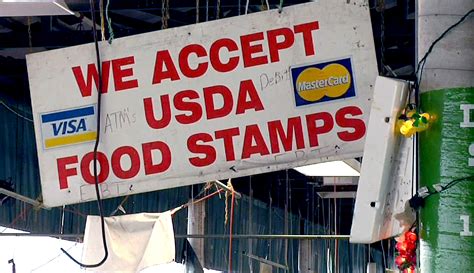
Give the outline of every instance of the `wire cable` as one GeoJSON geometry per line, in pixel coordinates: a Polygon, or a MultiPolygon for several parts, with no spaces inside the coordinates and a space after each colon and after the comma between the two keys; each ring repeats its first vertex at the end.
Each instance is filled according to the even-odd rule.
{"type": "Polygon", "coordinates": [[[410,206],[414,209],[416,210],[419,208],[424,206],[424,200],[429,197],[443,192],[456,185],[461,182],[470,180],[472,183],[474,180],[474,175],[465,177],[455,179],[451,181],[445,185],[438,185],[440,184],[433,185],[434,191],[426,187],[421,188],[409,201],[410,206]]]}
{"type": "MultiPolygon", "coordinates": [[[[470,14],[474,12],[474,9],[471,9],[455,23],[448,28],[436,39],[435,39],[417,65],[416,70],[414,73],[415,78],[414,91],[415,108],[419,109],[420,105],[419,100],[420,86],[422,81],[423,73],[427,58],[428,58],[436,44],[440,41],[453,29],[460,25],[470,14]]],[[[418,208],[424,206],[424,199],[432,195],[446,190],[460,182],[469,179],[473,179],[472,175],[471,177],[467,177],[453,180],[445,186],[441,188],[441,191],[437,192],[431,192],[427,195],[429,196],[421,197],[417,192],[409,201],[410,206],[416,211],[416,218],[412,226],[412,227],[418,223],[420,219],[418,208]]],[[[419,160],[419,144],[418,137],[415,137],[413,141],[414,141],[414,159],[415,163],[419,160]]],[[[417,163],[413,165],[415,166],[413,176],[415,180],[417,190],[419,187],[419,167],[417,163]]],[[[409,101],[411,97],[411,89],[408,97],[409,101]]]]}
{"type": "Polygon", "coordinates": [[[115,35],[114,34],[112,26],[112,21],[110,17],[109,16],[109,8],[110,0],[107,0],[106,9],[105,8],[105,13],[108,29],[109,36],[108,41],[109,45],[110,43],[111,45],[114,38],[115,35]]]}
{"type": "Polygon", "coordinates": [[[442,190],[437,193],[440,193],[452,187],[461,182],[469,180],[474,180],[474,176],[470,176],[466,177],[460,178],[453,180],[444,186],[442,186],[442,190]]]}
{"type": "Polygon", "coordinates": [[[416,75],[419,71],[421,62],[422,63],[425,62],[428,56],[432,51],[435,45],[441,40],[445,37],[448,32],[456,27],[464,21],[470,14],[474,12],[474,9],[472,9],[468,12],[462,17],[454,24],[447,29],[432,43],[427,51],[420,61],[419,60],[418,66],[416,71],[416,75]]]}
{"type": "MultiPolygon", "coordinates": [[[[63,253],[59,253],[58,255],[52,258],[46,262],[40,265],[35,268],[30,270],[30,273],[35,271],[51,263],[63,255],[63,253]]],[[[77,246],[78,243],[77,242],[72,246],[71,246],[66,250],[68,251],[77,246]]]]}
{"type": "Polygon", "coordinates": [[[428,57],[431,53],[435,45],[440,41],[446,36],[448,32],[455,28],[463,22],[470,14],[474,12],[474,9],[472,9],[469,11],[456,22],[447,29],[431,44],[427,51],[418,63],[417,68],[415,72],[416,81],[415,88],[415,103],[418,107],[418,101],[419,89],[421,82],[424,66],[428,57]]]}
{"type": "Polygon", "coordinates": [[[101,261],[95,264],[84,264],[80,262],[71,256],[67,251],[62,248],[61,249],[69,258],[82,267],[89,268],[93,268],[98,267],[105,263],[109,255],[107,246],[105,230],[105,225],[103,209],[102,200],[100,194],[99,183],[98,178],[97,167],[97,163],[98,147],[100,140],[100,118],[101,108],[102,86],[102,78],[101,61],[98,41],[97,36],[97,31],[95,21],[95,0],[90,0],[91,12],[91,19],[92,21],[94,42],[95,46],[96,60],[98,68],[98,73],[99,77],[98,84],[97,115],[97,128],[96,126],[97,134],[93,152],[94,158],[93,168],[94,176],[95,188],[97,199],[97,203],[100,217],[101,221],[101,227],[102,239],[104,250],[104,255],[101,261]]]}
{"type": "Polygon", "coordinates": [[[32,122],[34,121],[32,119],[25,116],[19,113],[12,108],[7,105],[6,103],[1,100],[0,99],[0,104],[2,105],[8,110],[17,116],[27,121],[32,122]]]}
{"type": "Polygon", "coordinates": [[[104,10],[104,5],[103,0],[99,0],[99,11],[100,15],[101,33],[101,41],[105,41],[105,27],[104,10]]]}
{"type": "Polygon", "coordinates": [[[284,0],[280,0],[280,2],[278,8],[279,13],[281,13],[282,12],[284,0]]]}

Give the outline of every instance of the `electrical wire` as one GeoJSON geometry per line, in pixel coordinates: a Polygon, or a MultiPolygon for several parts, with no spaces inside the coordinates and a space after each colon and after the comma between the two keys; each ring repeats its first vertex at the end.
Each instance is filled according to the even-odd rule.
{"type": "Polygon", "coordinates": [[[469,176],[467,177],[466,177],[455,179],[451,181],[447,184],[443,186],[444,185],[439,185],[440,189],[441,190],[435,191],[430,191],[428,195],[424,197],[425,199],[430,196],[441,193],[456,185],[461,182],[469,180],[473,180],[474,182],[474,176],[469,176]]]}
{"type": "MultiPolygon", "coordinates": [[[[33,269],[31,269],[30,273],[35,271],[49,264],[57,259],[62,255],[63,255],[63,253],[59,253],[58,255],[52,258],[46,262],[33,269]]],[[[77,246],[78,243],[77,242],[72,246],[71,246],[66,250],[68,251],[77,246]]]]}
{"type": "Polygon", "coordinates": [[[474,180],[474,176],[470,176],[466,177],[460,178],[453,180],[444,186],[442,186],[442,190],[438,192],[442,192],[456,185],[457,184],[466,180],[474,180]]]}
{"type": "Polygon", "coordinates": [[[101,41],[105,41],[105,27],[104,10],[104,5],[103,0],[99,0],[99,10],[100,16],[101,34],[101,41]]]}
{"type": "MultiPolygon", "coordinates": [[[[417,65],[416,70],[414,73],[415,79],[415,83],[413,88],[414,92],[415,107],[419,110],[420,106],[419,100],[420,86],[422,81],[423,73],[427,58],[428,58],[437,43],[443,39],[451,30],[455,28],[463,22],[470,14],[474,12],[474,9],[471,9],[455,23],[448,28],[436,39],[435,39],[417,65]]],[[[424,205],[424,199],[434,194],[440,192],[432,192],[427,196],[421,198],[417,192],[409,201],[409,203],[412,208],[416,210],[416,219],[412,226],[412,227],[419,222],[420,216],[417,208],[424,205]]],[[[415,146],[414,153],[414,166],[415,166],[413,175],[416,184],[416,188],[418,189],[419,166],[416,164],[419,158],[419,148],[418,150],[419,142],[416,136],[413,141],[415,146]]],[[[470,177],[457,179],[452,181],[442,188],[441,192],[448,189],[458,183],[470,177]]],[[[410,100],[412,91],[410,89],[408,100],[410,100]]]]}
{"type": "Polygon", "coordinates": [[[29,211],[32,207],[28,206],[29,207],[25,207],[12,221],[12,222],[1,231],[0,232],[0,233],[4,233],[7,229],[12,228],[17,221],[26,216],[29,211]]]}
{"type": "MultiPolygon", "coordinates": [[[[78,261],[70,255],[67,251],[62,248],[61,249],[69,258],[82,267],[89,268],[93,268],[98,267],[105,263],[108,257],[108,251],[106,239],[104,215],[102,201],[100,194],[99,183],[98,178],[97,167],[97,163],[98,147],[100,140],[100,118],[101,108],[102,86],[102,80],[99,80],[98,83],[97,116],[97,128],[96,126],[97,134],[93,152],[94,157],[93,168],[95,187],[98,208],[101,221],[101,227],[102,239],[104,250],[104,255],[102,259],[98,263],[94,264],[84,264],[78,261]]],[[[102,77],[101,61],[98,41],[97,36],[97,31],[95,21],[95,0],[90,0],[91,13],[91,17],[93,29],[93,34],[98,71],[99,79],[103,78],[102,77]]]]}
{"type": "Polygon", "coordinates": [[[7,105],[6,103],[1,100],[0,99],[0,104],[3,106],[8,110],[17,116],[27,121],[32,122],[34,121],[32,119],[25,116],[19,113],[12,108],[7,105]]]}
{"type": "Polygon", "coordinates": [[[106,9],[105,8],[105,13],[108,29],[109,36],[108,41],[109,45],[110,43],[111,45],[114,38],[115,35],[114,34],[112,26],[112,21],[110,17],[109,16],[109,8],[110,0],[107,0],[106,9]]]}
{"type": "Polygon", "coordinates": [[[461,182],[471,180],[471,182],[474,181],[474,175],[472,176],[463,177],[461,178],[455,179],[451,181],[447,184],[443,186],[444,185],[437,185],[439,188],[439,190],[435,189],[435,191],[433,191],[427,188],[427,194],[425,193],[427,195],[421,195],[420,192],[416,193],[409,201],[410,206],[414,209],[416,210],[420,207],[424,206],[424,200],[433,195],[441,193],[451,188],[461,182]]]}
{"type": "Polygon", "coordinates": [[[415,88],[415,103],[418,107],[419,105],[418,101],[419,89],[421,82],[424,66],[428,57],[431,53],[435,45],[440,41],[446,36],[448,32],[455,28],[463,22],[470,14],[474,12],[474,9],[472,9],[469,11],[456,22],[447,29],[431,44],[427,51],[418,63],[417,68],[415,72],[416,81],[415,88]]]}

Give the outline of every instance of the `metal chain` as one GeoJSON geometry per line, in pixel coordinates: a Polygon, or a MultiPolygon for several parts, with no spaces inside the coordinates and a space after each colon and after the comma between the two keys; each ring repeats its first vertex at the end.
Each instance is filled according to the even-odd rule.
{"type": "Polygon", "coordinates": [[[385,39],[385,18],[384,14],[385,10],[385,0],[380,0],[380,18],[381,22],[380,45],[381,50],[380,53],[380,58],[381,71],[382,75],[386,75],[385,60],[385,47],[384,43],[385,39]]]}
{"type": "Polygon", "coordinates": [[[168,20],[170,16],[169,15],[169,0],[162,0],[162,29],[167,29],[168,27],[168,20]]]}
{"type": "Polygon", "coordinates": [[[220,12],[221,0],[217,0],[216,15],[216,19],[219,19],[220,17],[220,12]]]}
{"type": "Polygon", "coordinates": [[[32,40],[31,23],[31,17],[28,17],[27,21],[28,29],[29,46],[29,53],[32,53],[32,40]]]}
{"type": "Polygon", "coordinates": [[[105,35],[105,28],[104,11],[104,4],[103,0],[100,0],[99,3],[100,20],[101,32],[101,41],[105,41],[106,40],[105,35]]]}
{"type": "Polygon", "coordinates": [[[199,0],[196,0],[196,23],[199,23],[199,6],[200,8],[199,0]]]}

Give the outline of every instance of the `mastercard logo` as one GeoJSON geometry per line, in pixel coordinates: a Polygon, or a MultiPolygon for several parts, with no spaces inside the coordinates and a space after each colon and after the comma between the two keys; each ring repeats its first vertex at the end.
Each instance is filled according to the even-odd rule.
{"type": "Polygon", "coordinates": [[[292,68],[292,75],[294,83],[295,95],[297,106],[326,101],[351,97],[355,95],[350,59],[346,59],[325,63],[317,64],[301,67],[292,68]]]}

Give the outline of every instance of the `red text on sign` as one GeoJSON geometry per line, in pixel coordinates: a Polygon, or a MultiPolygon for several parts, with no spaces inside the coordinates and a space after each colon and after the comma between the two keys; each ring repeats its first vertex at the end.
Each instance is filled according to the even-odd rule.
{"type": "Polygon", "coordinates": [[[217,131],[213,134],[207,133],[201,133],[195,134],[188,138],[187,145],[190,152],[196,155],[189,158],[189,162],[196,167],[202,167],[209,166],[217,161],[217,145],[223,145],[224,155],[227,162],[242,159],[248,159],[255,155],[260,156],[264,156],[303,149],[308,147],[313,148],[320,147],[321,138],[335,132],[340,141],[349,142],[356,141],[362,139],[366,131],[365,122],[361,119],[363,114],[362,110],[356,106],[348,106],[339,109],[334,115],[328,112],[320,112],[309,114],[303,117],[291,117],[286,120],[286,127],[281,120],[275,120],[267,122],[266,126],[255,124],[248,125],[243,128],[236,127],[217,131]],[[242,150],[236,150],[235,143],[242,143],[242,150]]]}
{"type": "MultiPolygon", "coordinates": [[[[162,173],[169,169],[172,161],[171,151],[166,143],[159,141],[144,143],[140,152],[132,146],[125,146],[119,147],[113,151],[110,160],[105,153],[97,151],[98,173],[97,178],[99,183],[104,183],[109,177],[111,172],[119,179],[125,180],[133,178],[137,176],[141,168],[143,168],[145,175],[150,175],[162,173]],[[124,156],[130,162],[129,167],[125,168],[122,163],[124,156]],[[158,156],[158,152],[162,160],[153,159],[158,156]],[[141,152],[142,158],[139,157],[141,152]]],[[[80,168],[82,180],[91,185],[95,183],[93,171],[91,173],[91,165],[94,159],[94,152],[89,152],[80,158],[80,166],[78,166],[79,160],[78,155],[59,158],[57,160],[57,164],[59,183],[59,189],[65,189],[69,188],[69,178],[78,175],[77,169],[80,168]]]]}
{"type": "Polygon", "coordinates": [[[176,121],[181,124],[192,124],[197,122],[204,116],[208,120],[226,117],[231,114],[234,109],[236,115],[240,115],[250,111],[263,111],[264,107],[255,86],[251,80],[245,80],[240,83],[238,95],[234,99],[233,93],[229,88],[223,85],[216,85],[203,88],[203,97],[204,103],[199,102],[200,94],[194,90],[184,90],[177,92],[171,100],[168,94],[159,96],[159,104],[154,98],[144,98],[143,102],[146,120],[151,129],[162,129],[166,127],[171,123],[172,113],[175,109],[180,113],[175,115],[176,121]],[[216,101],[223,101],[222,106],[217,106],[216,101]],[[172,111],[171,105],[174,106],[172,111]]]}

